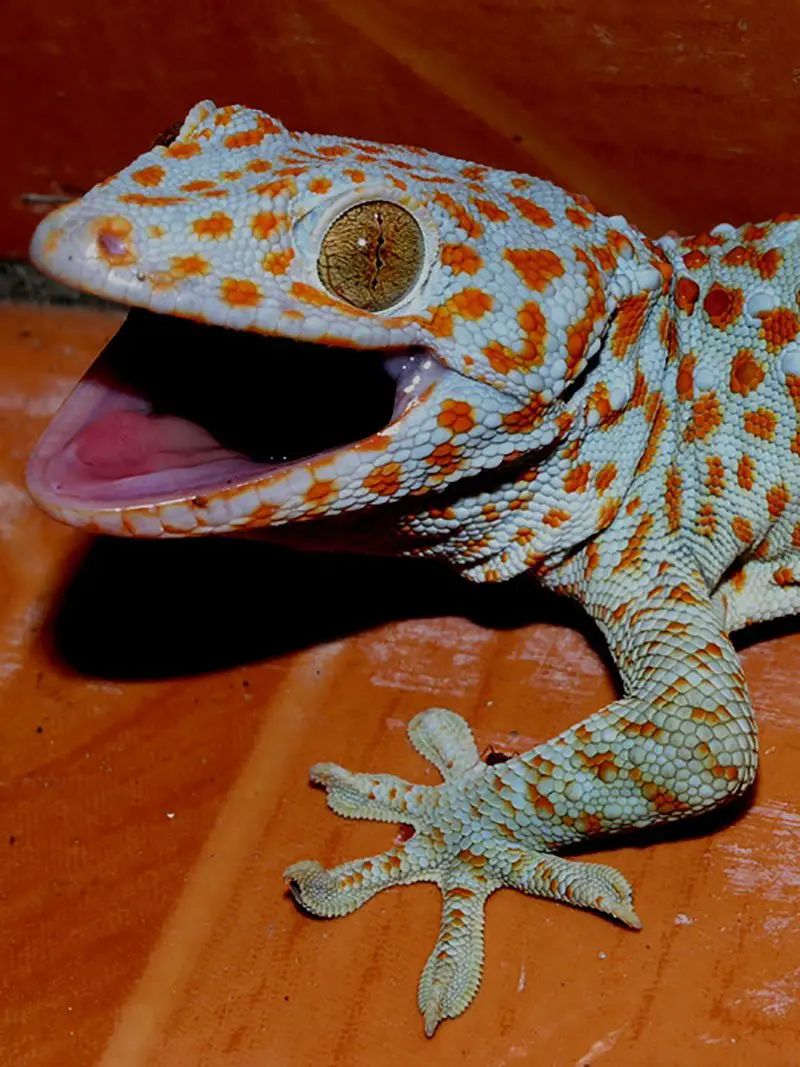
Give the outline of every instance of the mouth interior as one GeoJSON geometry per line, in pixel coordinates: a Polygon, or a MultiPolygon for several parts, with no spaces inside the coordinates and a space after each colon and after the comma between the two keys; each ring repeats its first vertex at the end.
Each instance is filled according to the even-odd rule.
{"type": "Polygon", "coordinates": [[[258,479],[309,458],[358,442],[387,427],[442,368],[424,350],[356,350],[270,337],[133,310],[46,433],[29,467],[29,482],[35,495],[90,501],[113,506],[183,498],[258,479]]]}

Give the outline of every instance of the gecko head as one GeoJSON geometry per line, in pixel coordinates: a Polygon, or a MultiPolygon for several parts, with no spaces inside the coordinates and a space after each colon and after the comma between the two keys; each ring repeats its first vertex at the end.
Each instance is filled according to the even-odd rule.
{"type": "Polygon", "coordinates": [[[260,526],[353,510],[438,488],[549,444],[563,434],[585,407],[588,375],[621,299],[662,284],[650,250],[582,199],[541,181],[413,149],[293,132],[262,112],[204,102],[193,108],[181,126],[129,166],[45,219],[35,233],[30,254],[42,271],[73,286],[137,309],[49,426],[29,464],[29,487],[41,506],[65,521],[113,533],[158,536],[260,526]]]}

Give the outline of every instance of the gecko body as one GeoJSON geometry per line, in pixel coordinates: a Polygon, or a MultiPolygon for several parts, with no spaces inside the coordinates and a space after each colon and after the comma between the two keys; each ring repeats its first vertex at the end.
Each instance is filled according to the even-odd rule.
{"type": "Polygon", "coordinates": [[[605,217],[588,200],[536,179],[409,148],[292,132],[263,112],[205,102],[192,109],[179,131],[77,201],[47,216],[34,237],[31,256],[44,271],[78,288],[214,328],[222,369],[229,330],[261,336],[265,362],[274,336],[301,342],[279,357],[296,363],[295,422],[303,431],[305,343],[317,345],[328,367],[359,382],[366,366],[379,366],[394,392],[384,423],[350,441],[316,445],[310,455],[255,456],[232,446],[122,374],[112,355],[99,360],[52,423],[29,463],[30,492],[49,513],[69,524],[120,536],[167,537],[244,531],[358,514],[369,515],[400,553],[446,559],[473,581],[499,581],[524,573],[581,603],[603,632],[620,674],[624,696],[555,738],[503,763],[483,763],[464,719],[443,708],[420,713],[409,724],[410,741],[442,773],[442,785],[427,787],[320,763],[311,770],[338,814],[410,824],[415,835],[384,853],[326,870],[313,860],[296,863],[285,872],[298,902],[318,916],[344,915],[386,887],[427,879],[441,887],[444,905],[441,929],[418,990],[427,1033],[466,1008],[481,981],[484,901],[502,885],[595,909],[637,928],[630,885],[615,869],[558,854],[602,834],[653,826],[713,809],[747,790],[757,770],[757,730],[745,680],[728,634],[745,625],[800,609],[800,254],[796,216],[653,242],[619,216],[605,217]]]}

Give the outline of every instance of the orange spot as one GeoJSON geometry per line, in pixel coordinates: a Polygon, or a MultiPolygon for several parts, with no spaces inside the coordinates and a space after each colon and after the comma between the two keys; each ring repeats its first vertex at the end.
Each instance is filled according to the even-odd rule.
{"type": "Polygon", "coordinates": [[[683,276],[678,279],[675,288],[675,300],[676,304],[680,310],[690,315],[692,314],[700,292],[700,287],[693,279],[683,276]]]}
{"type": "Polygon", "coordinates": [[[306,165],[297,165],[293,166],[286,166],[274,171],[275,175],[280,177],[289,176],[297,177],[307,173],[310,168],[306,165]]]}
{"type": "Polygon", "coordinates": [[[694,394],[694,382],[693,378],[696,361],[696,357],[693,353],[689,353],[681,359],[676,380],[676,390],[681,401],[686,402],[692,399],[694,394]]]}
{"type": "Polygon", "coordinates": [[[776,570],[773,575],[773,579],[777,585],[784,587],[787,586],[797,584],[793,571],[789,567],[784,567],[776,570]]]}
{"type": "Polygon", "coordinates": [[[766,497],[770,516],[774,519],[778,519],[783,513],[791,498],[788,488],[783,484],[773,485],[767,492],[766,497]]]}
{"type": "Polygon", "coordinates": [[[261,115],[256,118],[256,126],[251,129],[237,132],[226,137],[223,142],[224,146],[229,149],[236,149],[260,144],[268,134],[279,133],[282,129],[267,116],[261,115]]]}
{"type": "Polygon", "coordinates": [[[181,278],[206,275],[210,272],[211,266],[207,261],[198,255],[189,255],[184,257],[178,256],[172,257],[171,262],[171,273],[178,278],[181,278]]]}
{"type": "Polygon", "coordinates": [[[509,214],[492,201],[473,197],[472,201],[479,213],[488,219],[493,222],[504,222],[509,220],[509,214]]]}
{"type": "Polygon", "coordinates": [[[703,301],[703,308],[713,326],[725,330],[738,319],[741,313],[744,301],[742,289],[732,289],[715,282],[708,291],[703,301]]]}
{"type": "Polygon", "coordinates": [[[743,239],[749,242],[755,242],[763,239],[768,233],[770,228],[769,225],[762,225],[748,224],[742,232],[743,239]]]}
{"type": "Polygon", "coordinates": [[[215,126],[220,127],[224,127],[228,125],[236,113],[237,109],[236,105],[227,105],[218,109],[215,115],[214,122],[215,126]]]}
{"type": "Polygon", "coordinates": [[[412,172],[409,176],[417,181],[438,184],[454,184],[456,179],[437,173],[432,176],[427,176],[417,173],[412,172]]]}
{"type": "Polygon", "coordinates": [[[483,234],[484,227],[468,213],[464,207],[459,204],[448,194],[437,191],[433,197],[433,201],[443,207],[451,217],[455,220],[459,227],[465,231],[469,237],[476,238],[483,234]]]}
{"type": "Polygon", "coordinates": [[[346,176],[350,178],[353,183],[359,184],[364,182],[366,178],[364,171],[357,169],[345,169],[343,172],[346,176]]]}
{"type": "Polygon", "coordinates": [[[764,312],[759,315],[762,324],[760,335],[766,342],[768,351],[774,353],[779,351],[794,339],[800,331],[800,322],[794,312],[787,308],[780,307],[768,312],[764,312]]]}
{"type": "Polygon", "coordinates": [[[550,284],[554,278],[564,276],[564,266],[559,256],[548,250],[523,249],[519,250],[507,249],[504,253],[504,257],[514,268],[529,288],[537,292],[543,292],[550,284]]]}
{"type": "Polygon", "coordinates": [[[698,514],[697,525],[698,533],[703,536],[712,537],[716,533],[717,525],[717,518],[713,506],[710,502],[706,502],[701,507],[698,514]]]}
{"type": "Polygon", "coordinates": [[[331,158],[345,156],[351,154],[351,150],[343,145],[328,145],[317,147],[317,153],[324,157],[331,158]]]}
{"type": "Polygon", "coordinates": [[[710,261],[709,256],[704,252],[697,250],[693,250],[683,255],[683,261],[685,266],[689,269],[698,269],[707,265],[710,261]]]}
{"type": "Polygon", "coordinates": [[[285,274],[294,258],[295,253],[293,249],[288,249],[283,251],[266,253],[262,261],[262,268],[267,272],[277,276],[285,274]]]}
{"type": "Polygon", "coordinates": [[[557,528],[570,519],[570,513],[562,509],[552,508],[541,518],[543,523],[553,528],[557,528]]]}
{"type": "Polygon", "coordinates": [[[261,290],[255,283],[247,279],[237,279],[228,277],[222,280],[220,287],[220,295],[222,300],[232,306],[239,307],[254,307],[260,305],[262,298],[261,290]]]}
{"type": "MultiPolygon", "coordinates": [[[[574,208],[568,208],[565,213],[568,220],[574,224],[584,229],[589,229],[592,225],[592,220],[584,212],[574,208]]],[[[605,249],[601,249],[601,256],[608,254],[605,249]]]]}
{"type": "Polygon", "coordinates": [[[447,244],[442,247],[440,260],[444,266],[449,266],[454,274],[465,273],[472,276],[483,266],[483,261],[477,251],[465,244],[447,244]]]}
{"type": "Polygon", "coordinates": [[[441,411],[437,420],[439,426],[450,429],[453,434],[468,433],[475,425],[474,409],[466,402],[447,399],[443,402],[441,411]]]}
{"type": "Polygon", "coordinates": [[[449,442],[445,442],[436,446],[430,455],[426,457],[425,462],[436,467],[441,475],[448,475],[454,473],[461,465],[462,449],[458,446],[453,445],[449,442]]]}
{"type": "Polygon", "coordinates": [[[246,166],[246,171],[253,173],[263,173],[270,170],[272,166],[271,162],[263,159],[257,159],[249,162],[246,166]]]}
{"type": "Polygon", "coordinates": [[[214,181],[204,180],[194,180],[181,186],[182,190],[189,193],[200,192],[214,188],[216,183],[214,181]]]}
{"type": "Polygon", "coordinates": [[[722,258],[721,262],[728,266],[739,266],[748,262],[749,258],[750,250],[740,245],[729,250],[722,258]]]}
{"type": "Polygon", "coordinates": [[[609,462],[602,466],[598,471],[595,477],[595,486],[599,494],[603,494],[613,483],[617,476],[617,468],[615,462],[609,462]]]}
{"type": "Polygon", "coordinates": [[[602,276],[594,263],[583,249],[575,247],[575,258],[584,265],[590,294],[585,311],[581,318],[567,328],[567,349],[568,379],[573,376],[580,364],[588,342],[589,336],[598,320],[604,315],[606,306],[602,276]]]}
{"type": "Polygon", "coordinates": [[[233,232],[234,225],[233,220],[227,215],[221,212],[214,212],[211,216],[197,219],[192,223],[192,228],[198,236],[215,240],[227,237],[233,232]]]}
{"type": "Polygon", "coordinates": [[[334,480],[328,480],[324,481],[315,481],[305,493],[305,499],[306,503],[318,505],[329,503],[337,494],[336,486],[334,480]]]}
{"type": "Polygon", "coordinates": [[[200,154],[201,150],[200,145],[196,141],[186,142],[177,141],[165,148],[164,154],[170,158],[175,159],[188,159],[200,154]]]}
{"type": "Polygon", "coordinates": [[[320,177],[311,180],[308,184],[309,191],[318,194],[324,194],[328,192],[332,186],[331,179],[320,177]]]}
{"type": "Polygon", "coordinates": [[[153,187],[158,186],[166,175],[164,168],[158,165],[151,165],[133,173],[131,176],[133,180],[143,187],[153,187]]]}
{"type": "Polygon", "coordinates": [[[510,196],[509,200],[524,218],[538,226],[545,228],[552,228],[554,224],[553,220],[548,211],[530,199],[518,196],[510,196]]]}
{"type": "Polygon", "coordinates": [[[778,418],[774,413],[762,407],[756,411],[746,413],[744,417],[744,431],[763,440],[773,441],[778,418]]]}
{"type": "Polygon", "coordinates": [[[702,397],[693,404],[692,417],[684,432],[684,439],[688,442],[699,440],[705,440],[711,436],[722,423],[722,413],[718,398],[714,392],[702,397]]]}
{"type": "Polygon", "coordinates": [[[683,247],[691,249],[717,247],[723,245],[725,238],[721,235],[712,235],[706,232],[690,237],[684,238],[682,242],[683,247]]]}
{"type": "Polygon", "coordinates": [[[641,334],[649,304],[649,293],[640,293],[624,299],[620,302],[615,322],[615,326],[611,340],[611,350],[617,358],[622,359],[637,342],[641,334]]]}
{"type": "Polygon", "coordinates": [[[680,527],[682,519],[683,488],[683,477],[674,462],[667,469],[665,480],[665,497],[668,528],[670,532],[676,532],[680,527]]]}
{"type": "Polygon", "coordinates": [[[272,234],[286,223],[286,217],[281,214],[277,214],[271,211],[263,211],[253,216],[250,223],[251,229],[257,240],[267,240],[272,234]]]}
{"type": "MultiPolygon", "coordinates": [[[[370,314],[339,301],[320,289],[302,282],[293,282],[291,288],[291,294],[301,301],[316,307],[325,308],[336,308],[338,312],[356,317],[364,317],[370,314]]],[[[341,345],[346,342],[340,340],[335,343],[341,345]]]]}
{"type": "Polygon", "coordinates": [[[732,362],[730,377],[730,388],[733,393],[746,396],[760,385],[764,378],[764,372],[760,364],[754,359],[752,350],[742,349],[735,356],[732,362]]]}
{"type": "Polygon", "coordinates": [[[586,547],[585,553],[586,559],[585,576],[588,580],[594,572],[600,561],[600,554],[596,542],[589,542],[586,547]]]}
{"type": "Polygon", "coordinates": [[[711,495],[718,496],[722,495],[725,485],[724,465],[720,456],[710,456],[706,458],[707,473],[705,483],[707,489],[711,495]]]}
{"type": "Polygon", "coordinates": [[[642,561],[641,551],[647,537],[654,523],[653,516],[649,513],[644,513],[628,543],[621,553],[619,561],[613,569],[614,573],[627,569],[632,569],[641,565],[642,561]]]}
{"type": "Polygon", "coordinates": [[[533,399],[518,411],[509,413],[503,416],[503,424],[508,433],[527,433],[540,423],[546,407],[537,399],[533,399]]]}
{"type": "Polygon", "coordinates": [[[659,393],[653,393],[649,399],[647,417],[651,424],[650,434],[644,451],[636,469],[637,473],[642,473],[649,470],[659,450],[660,440],[667,425],[669,410],[659,393]]]}
{"type": "Polygon", "coordinates": [[[737,516],[731,522],[732,530],[735,536],[743,542],[748,544],[753,543],[754,535],[751,523],[747,519],[737,516]]]}
{"type": "Polygon", "coordinates": [[[458,858],[472,866],[480,868],[486,865],[487,859],[485,855],[476,854],[469,850],[463,850],[458,854],[458,858]]]}
{"type": "Polygon", "coordinates": [[[517,321],[526,335],[521,356],[523,363],[538,365],[543,361],[545,354],[545,343],[547,335],[547,324],[543,312],[536,302],[528,302],[519,310],[517,317],[517,321]]]}
{"type": "Polygon", "coordinates": [[[740,487],[746,490],[752,490],[754,483],[755,464],[753,459],[747,455],[743,455],[740,460],[737,470],[737,480],[740,487]]]}
{"type": "Polygon", "coordinates": [[[378,496],[390,496],[395,495],[399,492],[401,483],[400,478],[402,471],[401,464],[392,461],[379,467],[364,479],[363,486],[378,496]]]}
{"type": "Polygon", "coordinates": [[[431,318],[424,324],[430,332],[439,337],[453,336],[453,318],[458,317],[472,321],[478,320],[493,307],[493,298],[488,294],[476,288],[467,288],[452,295],[441,307],[428,308],[431,318]]]}
{"type": "Polygon", "coordinates": [[[282,195],[292,196],[296,194],[297,188],[295,181],[291,178],[276,178],[270,181],[262,183],[248,190],[258,195],[265,195],[275,199],[282,195]]]}
{"type": "Polygon", "coordinates": [[[591,465],[588,463],[583,463],[567,471],[563,478],[564,487],[566,492],[571,493],[577,492],[581,493],[585,491],[588,483],[591,470],[591,465]]]}
{"type": "Polygon", "coordinates": [[[752,261],[753,267],[758,271],[762,278],[769,279],[773,278],[779,269],[783,261],[783,254],[777,249],[773,248],[768,250],[760,256],[755,256],[752,261]]]}

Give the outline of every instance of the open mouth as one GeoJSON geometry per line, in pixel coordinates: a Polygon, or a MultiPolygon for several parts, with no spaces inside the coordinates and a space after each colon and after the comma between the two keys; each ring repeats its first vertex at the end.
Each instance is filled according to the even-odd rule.
{"type": "Polygon", "coordinates": [[[407,348],[378,351],[326,346],[211,326],[134,309],[45,432],[28,467],[30,492],[45,506],[114,509],[181,501],[268,479],[319,455],[333,453],[378,434],[397,421],[426,388],[446,372],[428,350],[407,348]]]}

